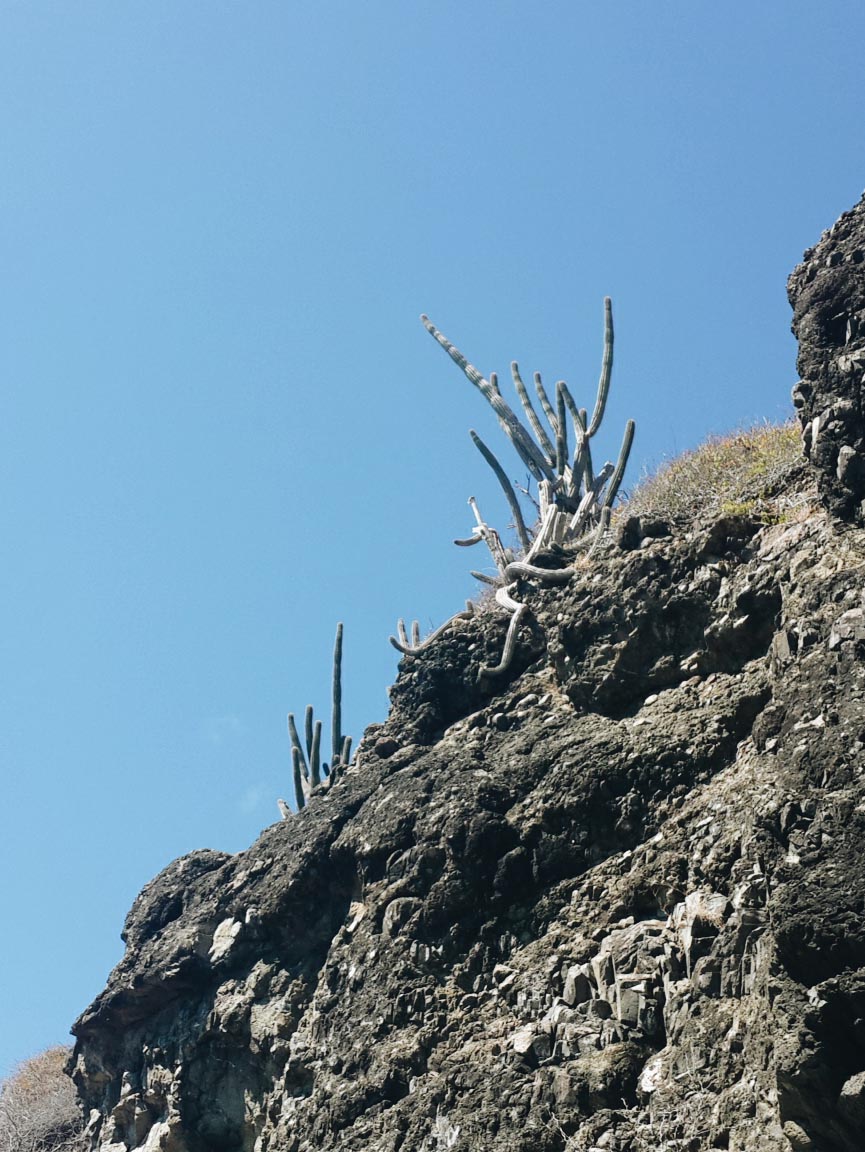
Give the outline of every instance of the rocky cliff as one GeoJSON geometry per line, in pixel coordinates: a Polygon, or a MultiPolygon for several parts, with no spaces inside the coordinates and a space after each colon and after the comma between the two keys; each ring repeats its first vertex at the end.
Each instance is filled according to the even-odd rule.
{"type": "Polygon", "coordinates": [[[257,1152],[475,1150],[647,1152],[656,1149],[861,1152],[865,1139],[865,556],[861,347],[865,346],[865,200],[810,252],[789,285],[801,347],[798,398],[810,460],[760,482],[760,499],[678,520],[644,512],[619,524],[618,540],[561,586],[525,581],[520,596],[532,609],[507,673],[479,678],[479,669],[499,663],[507,620],[491,605],[455,624],[420,655],[402,661],[387,723],[367,730],[352,766],[336,784],[237,856],[197,851],[167,867],[138,897],[125,924],[126,953],[102,994],[75,1024],[74,1078],[90,1116],[90,1146],[103,1152],[257,1152]]]}

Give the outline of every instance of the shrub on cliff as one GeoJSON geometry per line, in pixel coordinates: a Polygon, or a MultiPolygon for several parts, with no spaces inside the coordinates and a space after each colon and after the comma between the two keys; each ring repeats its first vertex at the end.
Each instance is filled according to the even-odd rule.
{"type": "Polygon", "coordinates": [[[620,508],[620,515],[680,521],[707,514],[737,513],[767,520],[780,520],[796,500],[785,484],[804,460],[799,425],[791,420],[777,425],[766,423],[727,435],[710,437],[704,444],[665,463],[653,474],[643,479],[620,508]]]}
{"type": "Polygon", "coordinates": [[[0,1152],[78,1152],[84,1148],[82,1133],[83,1126],[74,1088],[63,1068],[70,1052],[65,1047],[55,1047],[21,1064],[12,1075],[0,1083],[0,1152]]]}

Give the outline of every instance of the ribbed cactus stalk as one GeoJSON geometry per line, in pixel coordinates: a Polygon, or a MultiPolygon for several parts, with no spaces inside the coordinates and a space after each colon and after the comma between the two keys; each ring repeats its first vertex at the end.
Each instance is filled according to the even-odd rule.
{"type": "Polygon", "coordinates": [[[334,648],[333,659],[332,688],[332,763],[336,763],[341,757],[343,745],[343,737],[341,731],[341,716],[342,694],[341,678],[343,637],[343,625],[340,621],[337,626],[334,648]]]}

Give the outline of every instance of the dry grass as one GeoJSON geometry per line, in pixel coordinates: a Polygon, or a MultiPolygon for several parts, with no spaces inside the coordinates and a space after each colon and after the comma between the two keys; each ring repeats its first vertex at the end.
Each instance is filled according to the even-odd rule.
{"type": "Polygon", "coordinates": [[[84,1147],[81,1137],[82,1121],[73,1085],[64,1072],[64,1066],[70,1051],[63,1047],[55,1047],[21,1064],[13,1074],[0,1083],[0,1152],[76,1152],[84,1147]]]}
{"type": "Polygon", "coordinates": [[[747,514],[771,523],[783,519],[800,501],[789,489],[789,482],[803,461],[799,424],[792,420],[779,425],[766,423],[724,436],[714,436],[701,446],[665,463],[654,473],[641,481],[619,508],[619,516],[635,516],[687,522],[705,514],[747,514]]]}

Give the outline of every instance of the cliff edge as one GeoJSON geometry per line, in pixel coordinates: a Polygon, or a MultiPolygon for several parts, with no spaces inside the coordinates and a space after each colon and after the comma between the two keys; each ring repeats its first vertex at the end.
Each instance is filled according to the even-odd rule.
{"type": "Polygon", "coordinates": [[[125,924],[126,955],[75,1027],[74,1078],[89,1115],[89,1147],[100,1152],[258,1152],[476,1150],[563,1152],[736,1149],[746,1152],[862,1152],[865,1135],[865,533],[865,427],[861,401],[865,330],[865,199],[811,250],[789,281],[803,377],[796,393],[809,459],[764,483],[759,502],[706,510],[686,520],[636,514],[562,586],[525,581],[519,596],[531,609],[510,668],[495,678],[478,673],[500,660],[507,622],[491,604],[401,663],[386,724],[367,729],[352,767],[299,814],[273,826],[245,853],[194,852],[169,866],[138,896],[125,924]]]}

